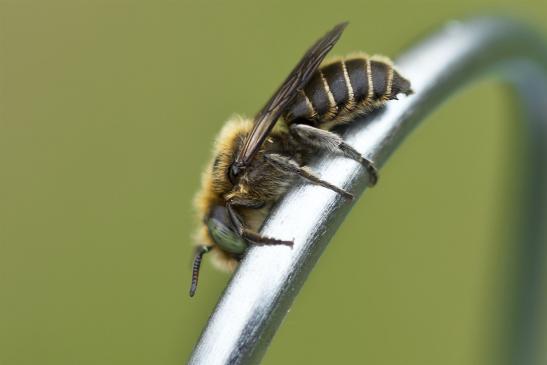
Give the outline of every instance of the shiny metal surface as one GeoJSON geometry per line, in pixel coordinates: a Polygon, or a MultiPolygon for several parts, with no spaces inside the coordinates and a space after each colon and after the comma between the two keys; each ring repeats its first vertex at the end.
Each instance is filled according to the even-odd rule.
{"type": "MultiPolygon", "coordinates": [[[[536,359],[538,340],[537,315],[540,304],[542,264],[545,260],[545,235],[541,222],[545,223],[547,134],[547,49],[541,38],[525,26],[506,19],[482,18],[463,22],[451,22],[437,33],[411,49],[396,61],[397,68],[412,82],[415,94],[388,105],[384,110],[350,125],[343,137],[360,152],[381,167],[404,139],[433,109],[446,100],[452,93],[485,75],[493,75],[509,81],[521,95],[527,116],[526,132],[528,137],[526,188],[526,195],[523,199],[522,233],[518,238],[522,249],[522,267],[518,281],[520,293],[515,294],[518,316],[507,340],[513,346],[507,363],[532,364],[536,359]]],[[[292,250],[284,246],[254,248],[250,250],[226,289],[191,355],[189,364],[254,364],[259,363],[277,329],[310,271],[353,204],[328,190],[308,184],[302,184],[294,187],[275,209],[262,229],[264,235],[284,239],[295,239],[295,244],[292,250]]],[[[325,179],[360,196],[367,186],[366,171],[351,160],[326,154],[319,156],[313,167],[325,179]]]]}

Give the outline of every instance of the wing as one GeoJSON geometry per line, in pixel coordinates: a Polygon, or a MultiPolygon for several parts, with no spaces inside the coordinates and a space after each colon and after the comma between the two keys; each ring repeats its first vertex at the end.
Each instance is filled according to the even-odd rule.
{"type": "Polygon", "coordinates": [[[243,144],[236,157],[234,164],[237,170],[245,168],[250,162],[283,112],[297,94],[297,92],[305,86],[315,71],[316,71],[326,55],[333,47],[340,37],[348,23],[344,22],[337,25],[320,39],[308,50],[283,83],[254,119],[254,124],[252,129],[245,139],[243,144]]]}

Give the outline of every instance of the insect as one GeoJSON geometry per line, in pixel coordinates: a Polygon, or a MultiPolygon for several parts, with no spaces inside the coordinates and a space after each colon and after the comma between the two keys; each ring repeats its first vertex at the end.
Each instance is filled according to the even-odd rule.
{"type": "Polygon", "coordinates": [[[227,269],[234,269],[250,245],[283,245],[292,246],[293,242],[270,237],[265,237],[257,233],[270,209],[297,179],[303,179],[341,194],[348,199],[353,198],[352,194],[319,178],[312,170],[305,166],[319,150],[326,150],[343,155],[359,162],[368,170],[370,185],[374,185],[378,178],[378,173],[372,162],[362,156],[339,136],[329,130],[333,127],[352,120],[356,115],[364,114],[385,104],[388,100],[397,99],[398,94],[412,94],[410,82],[401,76],[386,57],[361,55],[336,60],[320,68],[322,61],[340,37],[348,23],[341,23],[328,32],[309,49],[279,88],[252,121],[241,117],[233,117],[222,129],[215,143],[213,158],[202,176],[202,187],[196,197],[195,204],[202,223],[196,235],[197,244],[192,269],[190,296],[195,295],[201,262],[204,254],[210,251],[216,258],[217,266],[227,269]],[[281,117],[284,122],[276,124],[281,117]]]}

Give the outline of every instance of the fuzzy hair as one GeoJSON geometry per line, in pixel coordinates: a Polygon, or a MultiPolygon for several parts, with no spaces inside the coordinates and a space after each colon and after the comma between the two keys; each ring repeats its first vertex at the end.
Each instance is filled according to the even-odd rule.
{"type": "Polygon", "coordinates": [[[231,189],[231,185],[226,174],[215,174],[214,171],[227,171],[232,161],[232,159],[241,138],[249,132],[252,127],[252,121],[237,115],[232,117],[224,126],[219,133],[214,144],[212,157],[202,174],[201,187],[194,199],[194,205],[197,215],[199,227],[194,237],[194,243],[196,246],[201,245],[211,245],[216,247],[211,252],[214,265],[218,268],[224,271],[232,271],[237,265],[237,261],[229,254],[218,248],[210,235],[205,222],[204,221],[211,210],[216,205],[224,205],[224,201],[223,194],[231,189]]]}

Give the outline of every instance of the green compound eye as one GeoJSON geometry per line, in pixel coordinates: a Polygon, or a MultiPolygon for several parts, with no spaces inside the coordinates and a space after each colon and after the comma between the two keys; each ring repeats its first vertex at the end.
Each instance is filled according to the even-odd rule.
{"type": "Polygon", "coordinates": [[[239,254],[243,253],[247,247],[247,243],[235,232],[230,228],[229,221],[225,207],[216,207],[213,212],[207,223],[209,232],[216,243],[218,245],[224,250],[232,253],[239,254]]]}

